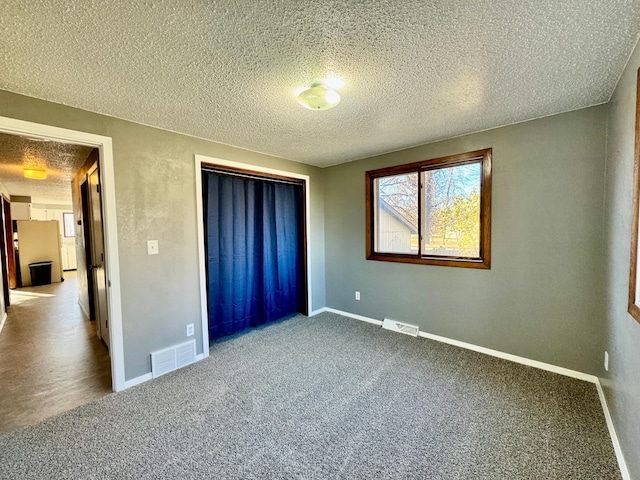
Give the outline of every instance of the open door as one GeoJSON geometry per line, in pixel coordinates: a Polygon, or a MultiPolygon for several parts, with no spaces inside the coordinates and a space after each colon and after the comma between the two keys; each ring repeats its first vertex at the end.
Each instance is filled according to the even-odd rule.
{"type": "Polygon", "coordinates": [[[2,204],[2,208],[0,208],[0,232],[2,232],[2,238],[0,238],[0,257],[3,282],[3,292],[5,309],[10,305],[9,278],[8,272],[7,251],[6,240],[8,236],[5,231],[6,225],[4,211],[5,211],[4,206],[5,201],[4,198],[0,197],[0,203],[2,204]]]}
{"type": "Polygon", "coordinates": [[[96,323],[98,334],[109,348],[110,346],[109,326],[104,255],[104,237],[102,215],[102,208],[100,182],[98,163],[91,167],[88,173],[88,191],[91,238],[91,262],[90,269],[92,274],[96,323]]]}
{"type": "Polygon", "coordinates": [[[17,288],[17,281],[16,264],[14,244],[13,225],[11,214],[11,207],[9,199],[3,196],[2,198],[3,202],[3,211],[4,215],[3,220],[5,240],[5,244],[7,260],[7,269],[8,273],[7,282],[10,289],[14,289],[17,288]]]}
{"type": "Polygon", "coordinates": [[[82,229],[82,237],[85,257],[84,258],[86,269],[85,273],[87,285],[87,293],[89,308],[89,312],[84,312],[89,314],[89,319],[95,322],[96,318],[95,299],[93,279],[93,272],[91,268],[92,262],[91,221],[90,208],[89,191],[87,175],[85,173],[84,178],[80,186],[81,210],[81,218],[83,219],[81,223],[82,229]]]}

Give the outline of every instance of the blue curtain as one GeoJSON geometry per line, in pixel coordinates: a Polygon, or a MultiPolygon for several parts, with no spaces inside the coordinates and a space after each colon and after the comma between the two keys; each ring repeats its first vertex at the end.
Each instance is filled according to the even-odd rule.
{"type": "Polygon", "coordinates": [[[302,250],[303,246],[302,205],[302,185],[271,182],[209,172],[203,172],[203,198],[206,238],[209,327],[210,339],[232,334],[298,312],[304,308],[304,299],[302,250]]]}

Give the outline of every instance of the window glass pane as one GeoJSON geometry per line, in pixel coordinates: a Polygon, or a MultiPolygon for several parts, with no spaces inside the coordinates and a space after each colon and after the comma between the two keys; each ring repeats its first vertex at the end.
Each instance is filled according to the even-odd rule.
{"type": "Polygon", "coordinates": [[[418,254],[418,173],[409,173],[407,174],[397,175],[378,178],[375,182],[376,202],[376,234],[375,243],[377,252],[414,254],[418,254]]]}
{"type": "Polygon", "coordinates": [[[64,237],[75,237],[75,226],[74,215],[71,213],[63,213],[63,217],[64,237]]]}
{"type": "Polygon", "coordinates": [[[477,258],[480,254],[480,195],[482,167],[480,162],[469,164],[431,170],[423,172],[423,200],[424,210],[423,235],[424,242],[422,251],[422,255],[435,256],[447,256],[477,258]]]}

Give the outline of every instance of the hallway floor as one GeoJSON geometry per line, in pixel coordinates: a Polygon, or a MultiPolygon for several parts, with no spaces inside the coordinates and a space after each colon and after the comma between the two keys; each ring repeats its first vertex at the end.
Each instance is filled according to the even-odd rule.
{"type": "Polygon", "coordinates": [[[90,402],[111,392],[110,358],[106,347],[97,336],[94,322],[88,321],[83,315],[78,303],[76,272],[65,272],[65,282],[11,290],[11,306],[7,309],[8,317],[0,336],[0,434],[40,422],[47,418],[90,402]]]}

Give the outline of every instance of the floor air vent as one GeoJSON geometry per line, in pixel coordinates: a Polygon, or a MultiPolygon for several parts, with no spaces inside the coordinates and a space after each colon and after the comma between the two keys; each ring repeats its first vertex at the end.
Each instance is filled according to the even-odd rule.
{"type": "Polygon", "coordinates": [[[153,379],[157,377],[187,365],[195,361],[196,351],[195,339],[185,343],[151,353],[151,362],[153,379]]]}
{"type": "Polygon", "coordinates": [[[418,336],[419,328],[418,326],[413,325],[385,318],[383,322],[382,327],[389,330],[397,332],[402,333],[416,337],[418,336]]]}

